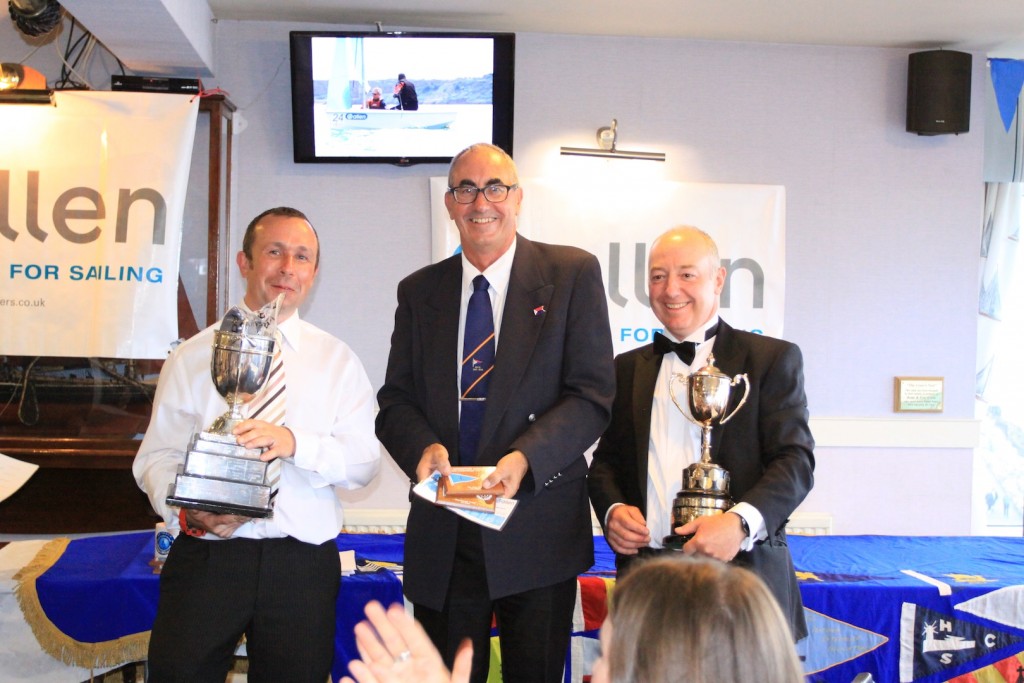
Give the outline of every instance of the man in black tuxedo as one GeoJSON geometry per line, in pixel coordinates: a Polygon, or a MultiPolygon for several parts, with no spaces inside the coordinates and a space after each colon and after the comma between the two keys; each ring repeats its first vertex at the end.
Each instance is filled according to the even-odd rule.
{"type": "Polygon", "coordinates": [[[731,494],[737,504],[725,514],[698,518],[674,530],[679,535],[694,535],[682,548],[686,554],[698,553],[752,568],[763,578],[777,598],[797,640],[807,635],[802,603],[786,539],[785,522],[813,486],[814,455],[803,383],[802,355],[796,344],[734,329],[718,317],[719,297],[726,279],[714,240],[697,228],[683,226],[664,233],[652,245],[649,262],[649,291],[652,310],[665,328],[666,335],[654,343],[622,354],[615,359],[617,388],[611,423],[599,443],[590,466],[589,487],[591,500],[621,572],[639,556],[662,552],[662,539],[671,533],[671,508],[682,483],[682,470],[700,459],[700,428],[687,421],[671,401],[668,384],[672,373],[687,375],[704,366],[713,351],[715,366],[726,375],[748,374],[751,393],[745,405],[725,424],[712,428],[712,460],[731,474],[731,494]],[[674,342],[697,342],[690,362],[684,361],[685,351],[674,352],[674,342]]]}
{"type": "Polygon", "coordinates": [[[496,466],[485,484],[502,486],[504,496],[519,502],[502,531],[486,529],[411,494],[404,562],[404,590],[421,622],[450,666],[462,639],[471,638],[474,648],[473,681],[487,680],[491,616],[497,617],[505,682],[540,683],[561,681],[571,630],[577,575],[594,564],[584,453],[607,425],[614,395],[614,372],[606,299],[598,260],[576,248],[535,243],[515,233],[523,194],[512,159],[498,147],[478,143],[459,153],[452,161],[444,203],[460,234],[462,253],[413,273],[401,282],[386,378],[378,394],[377,436],[414,484],[436,471],[447,474],[453,465],[496,466]],[[480,274],[490,302],[497,348],[485,398],[460,401],[464,333],[475,280],[480,274]],[[460,426],[478,405],[483,410],[474,460],[460,436],[460,426]]]}

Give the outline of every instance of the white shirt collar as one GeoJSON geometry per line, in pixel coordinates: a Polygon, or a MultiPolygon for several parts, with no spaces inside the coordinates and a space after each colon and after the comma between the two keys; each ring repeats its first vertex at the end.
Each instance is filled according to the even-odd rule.
{"type": "Polygon", "coordinates": [[[673,334],[667,330],[663,330],[663,334],[674,342],[687,341],[691,341],[695,342],[699,345],[706,341],[705,337],[706,331],[719,323],[720,317],[716,314],[703,325],[692,333],[682,340],[675,338],[673,334]]]}
{"type": "Polygon", "coordinates": [[[464,290],[472,288],[472,281],[477,275],[482,274],[486,277],[490,287],[497,292],[504,292],[507,288],[516,249],[517,239],[514,239],[510,247],[493,263],[483,272],[479,271],[468,259],[464,252],[460,253],[462,264],[462,285],[464,290]]]}

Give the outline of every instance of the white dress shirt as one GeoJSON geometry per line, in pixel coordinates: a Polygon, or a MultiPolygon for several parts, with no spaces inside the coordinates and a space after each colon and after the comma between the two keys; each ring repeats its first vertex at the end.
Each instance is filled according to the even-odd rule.
{"type": "MultiPolygon", "coordinates": [[[[651,547],[660,548],[664,537],[672,533],[672,509],[675,497],[682,487],[682,474],[686,467],[701,460],[701,428],[688,419],[689,411],[685,384],[678,379],[671,381],[674,375],[687,376],[705,366],[712,352],[715,338],[704,340],[705,332],[719,321],[717,316],[683,340],[677,340],[666,330],[662,332],[673,341],[693,341],[698,343],[692,364],[688,365],[673,352],[664,355],[656,382],[652,406],[648,466],[646,522],[651,534],[651,547]],[[670,382],[675,393],[679,408],[675,405],[670,394],[670,382]]],[[[751,504],[739,503],[729,510],[745,518],[752,533],[741,546],[741,550],[750,550],[755,540],[767,537],[762,516],[751,504]]]]}
{"type": "MultiPolygon", "coordinates": [[[[357,489],[369,483],[379,470],[382,450],[374,434],[374,395],[362,363],[345,343],[299,318],[297,311],[277,327],[283,337],[282,358],[286,375],[286,425],[294,435],[296,446],[294,457],[282,459],[281,480],[272,518],[252,520],[238,528],[232,537],[259,538],[291,537],[317,545],[335,537],[343,525],[343,512],[334,488],[357,489]]],[[[178,466],[184,463],[184,450],[193,431],[206,429],[229,407],[213,386],[210,367],[215,324],[180,345],[169,356],[160,375],[151,421],[133,464],[135,478],[167,525],[178,528],[178,510],[165,503],[169,487],[174,481],[178,466]]],[[[217,539],[212,533],[202,538],[217,539]]]]}

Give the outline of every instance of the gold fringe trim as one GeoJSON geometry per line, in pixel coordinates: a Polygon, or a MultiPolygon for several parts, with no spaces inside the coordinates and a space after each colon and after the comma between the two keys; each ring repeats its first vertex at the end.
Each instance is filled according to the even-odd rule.
{"type": "Polygon", "coordinates": [[[146,660],[151,631],[147,631],[126,636],[113,640],[95,643],[77,641],[65,634],[51,622],[41,606],[36,588],[36,579],[52,567],[63,554],[71,540],[67,538],[58,538],[47,543],[26,566],[14,576],[16,596],[23,614],[42,650],[59,661],[69,665],[91,669],[117,666],[129,662],[146,660]]]}

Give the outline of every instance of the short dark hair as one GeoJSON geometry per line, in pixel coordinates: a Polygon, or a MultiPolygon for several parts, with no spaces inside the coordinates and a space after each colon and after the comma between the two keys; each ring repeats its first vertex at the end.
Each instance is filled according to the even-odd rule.
{"type": "Polygon", "coordinates": [[[243,239],[242,250],[249,262],[252,263],[253,259],[252,248],[255,238],[255,229],[261,220],[268,216],[277,216],[297,218],[301,219],[307,222],[314,233],[316,239],[317,249],[317,253],[314,267],[318,267],[320,256],[320,247],[318,233],[306,215],[302,212],[294,208],[283,206],[279,206],[264,211],[255,217],[247,226],[243,239]]]}
{"type": "Polygon", "coordinates": [[[398,75],[398,79],[399,81],[403,81],[406,80],[406,75],[403,73],[399,73],[398,75]]]}

